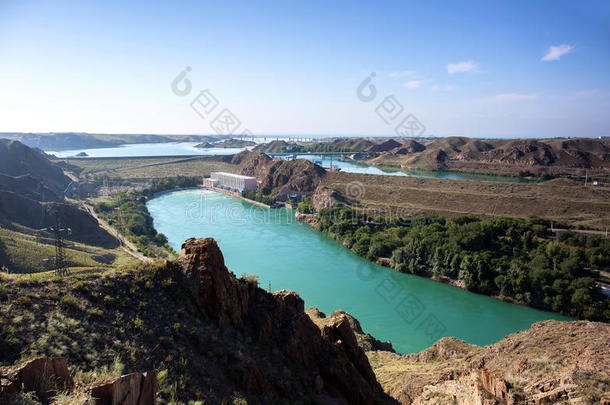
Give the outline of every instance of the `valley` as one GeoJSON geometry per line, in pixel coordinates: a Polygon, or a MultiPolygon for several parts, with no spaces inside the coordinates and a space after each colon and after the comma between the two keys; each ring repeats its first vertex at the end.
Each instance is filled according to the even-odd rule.
{"type": "MultiPolygon", "coordinates": [[[[183,241],[192,237],[214,237],[226,255],[227,267],[243,276],[234,282],[273,291],[274,300],[287,297],[283,290],[298,290],[297,310],[314,305],[320,309],[307,311],[314,325],[337,347],[341,347],[356,371],[370,381],[356,395],[369,398],[364,403],[412,403],[442,396],[492,398],[542,398],[567,394],[602,400],[605,384],[603,374],[572,374],[566,387],[563,374],[539,388],[542,378],[537,365],[525,366],[529,373],[523,381],[495,366],[481,346],[493,348],[503,337],[519,331],[525,342],[535,338],[528,335],[539,329],[551,337],[562,323],[547,320],[571,321],[573,318],[506,302],[390,268],[396,259],[383,253],[371,258],[368,252],[358,252],[363,258],[346,249],[345,236],[329,233],[336,241],[311,228],[320,229],[319,221],[327,211],[352,209],[356,214],[382,219],[383,223],[432,216],[455,221],[469,215],[477,218],[509,217],[545,224],[536,231],[553,240],[553,228],[598,230],[602,239],[608,222],[608,189],[583,183],[578,176],[535,182],[493,181],[381,175],[326,170],[305,159],[279,159],[249,150],[226,156],[150,156],[150,157],[53,159],[13,141],[4,142],[5,160],[0,184],[0,264],[6,267],[2,275],[4,302],[14,304],[1,308],[2,324],[11,326],[0,335],[3,356],[9,364],[24,360],[18,353],[30,352],[30,356],[64,356],[79,374],[110,369],[119,355],[123,371],[161,370],[158,398],[186,400],[191,398],[256,402],[291,396],[265,380],[280,367],[273,358],[243,360],[252,367],[239,370],[213,356],[225,356],[237,347],[229,340],[212,355],[191,345],[187,335],[218,342],[212,325],[229,323],[231,332],[260,334],[255,315],[261,293],[243,299],[243,287],[238,287],[237,299],[206,288],[203,306],[210,305],[228,318],[216,318],[206,309],[201,320],[191,307],[175,308],[177,318],[140,294],[152,292],[166,305],[192,289],[182,278],[197,266],[216,275],[217,255],[208,241],[205,248],[193,247],[203,258],[190,257],[194,267],[183,267],[183,241]],[[199,189],[201,179],[216,170],[255,176],[260,184],[256,194],[294,208],[265,209],[228,196],[199,189]],[[41,230],[58,224],[71,230],[63,243],[69,276],[57,276],[52,259],[55,253],[53,235],[41,230]],[[151,352],[144,324],[171,330],[159,353],[151,352]],[[106,343],[88,329],[101,321],[118,338],[106,343]],[[214,372],[186,366],[200,356],[217,365],[214,372]],[[30,313],[30,306],[46,311],[48,319],[58,320],[46,324],[30,313]],[[26,331],[23,319],[45,326],[39,332],[26,331]],[[448,369],[457,377],[447,386],[439,378],[448,369]],[[82,353],[71,349],[71,341],[86,339],[82,353]],[[482,367],[464,359],[479,355],[490,367],[482,367]],[[245,329],[235,318],[253,316],[245,329]],[[156,314],[167,313],[154,321],[148,314],[152,304],[156,314]],[[183,335],[182,324],[201,325],[183,335]],[[99,348],[103,345],[114,349],[103,356],[99,348]],[[236,299],[242,302],[242,310],[229,304],[236,299]],[[257,384],[263,384],[265,394],[262,397],[257,384]],[[74,325],[69,332],[61,328],[67,324],[74,325]],[[63,339],[48,340],[61,332],[63,339]],[[336,340],[351,342],[346,348],[336,340]],[[255,383],[243,383],[257,375],[255,383]],[[27,206],[30,214],[19,214],[27,206]]],[[[354,396],[328,384],[342,384],[353,376],[325,374],[312,368],[293,381],[295,387],[313,377],[320,388],[306,395],[354,396]]],[[[587,341],[608,325],[582,322],[575,329],[588,330],[587,341]]],[[[535,357],[555,356],[557,348],[553,345],[535,357]]],[[[584,312],[574,312],[577,318],[604,319],[584,312]]],[[[318,347],[314,332],[302,344],[318,347]]],[[[576,359],[565,359],[565,365],[576,365],[576,359]]],[[[374,228],[380,219],[367,220],[374,228]]],[[[591,370],[599,370],[601,365],[593,363],[591,370]]]]}

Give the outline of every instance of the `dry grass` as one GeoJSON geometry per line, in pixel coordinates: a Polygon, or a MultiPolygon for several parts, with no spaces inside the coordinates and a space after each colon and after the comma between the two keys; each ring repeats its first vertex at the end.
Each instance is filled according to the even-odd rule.
{"type": "Polygon", "coordinates": [[[210,156],[206,157],[186,158],[166,157],[119,158],[104,159],[98,158],[76,159],[70,159],[69,162],[83,168],[82,176],[97,174],[103,174],[124,179],[147,179],[182,176],[203,176],[208,175],[213,171],[233,171],[235,166],[223,161],[223,157],[215,156],[210,156]]]}
{"type": "Polygon", "coordinates": [[[543,183],[512,183],[477,181],[463,181],[407,177],[366,175],[349,173],[328,173],[323,180],[323,184],[345,196],[350,194],[348,190],[357,190],[360,198],[349,201],[355,205],[406,216],[426,214],[457,215],[471,214],[486,216],[496,215],[518,217],[534,215],[570,224],[603,229],[610,224],[610,190],[594,186],[585,187],[580,183],[565,179],[558,179],[543,183]],[[363,188],[351,186],[354,182],[363,183],[363,188]]]}

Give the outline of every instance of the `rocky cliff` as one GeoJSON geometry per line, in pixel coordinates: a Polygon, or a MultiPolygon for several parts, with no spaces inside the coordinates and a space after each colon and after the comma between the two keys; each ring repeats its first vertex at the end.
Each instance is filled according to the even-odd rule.
{"type": "Polygon", "coordinates": [[[428,349],[417,354],[399,355],[386,352],[366,352],[377,376],[386,391],[403,404],[505,405],[526,404],[610,404],[610,325],[584,321],[568,322],[547,321],[534,324],[529,330],[510,335],[493,345],[482,347],[467,344],[454,338],[443,338],[428,349]]]}
{"type": "Polygon", "coordinates": [[[240,398],[251,404],[303,403],[308,404],[378,404],[395,403],[382,390],[352,329],[343,321],[329,324],[322,332],[304,311],[302,299],[295,293],[287,291],[268,292],[259,288],[254,277],[237,278],[225,267],[223,255],[213,239],[189,239],[184,243],[182,254],[178,261],[156,266],[149,266],[103,277],[95,276],[33,284],[4,282],[0,297],[0,325],[12,324],[11,328],[0,330],[0,358],[4,364],[11,363],[25,354],[48,355],[66,358],[69,364],[86,371],[103,367],[118,355],[125,363],[126,372],[165,370],[159,374],[159,398],[165,402],[200,400],[210,404],[230,403],[240,398]],[[16,317],[29,322],[11,322],[16,317]]]}
{"type": "Polygon", "coordinates": [[[290,194],[310,195],[314,192],[320,183],[322,178],[326,172],[323,168],[305,159],[288,160],[280,159],[273,159],[263,153],[244,151],[234,156],[231,163],[239,165],[239,174],[257,177],[260,183],[260,188],[264,194],[279,199],[286,199],[290,194]]]}

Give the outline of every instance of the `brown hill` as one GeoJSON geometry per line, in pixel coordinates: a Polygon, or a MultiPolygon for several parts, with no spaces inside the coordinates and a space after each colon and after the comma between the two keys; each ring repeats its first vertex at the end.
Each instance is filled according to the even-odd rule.
{"type": "Polygon", "coordinates": [[[394,151],[397,154],[402,155],[410,153],[415,153],[424,151],[426,148],[426,146],[414,140],[408,139],[410,140],[408,140],[402,144],[402,146],[394,151]]]}
{"type": "Polygon", "coordinates": [[[253,150],[258,152],[265,153],[283,153],[300,152],[302,148],[298,145],[294,143],[290,143],[283,140],[275,140],[265,144],[260,144],[253,148],[253,150]]]}
{"type": "MultiPolygon", "coordinates": [[[[59,222],[63,228],[70,228],[70,235],[67,231],[62,235],[69,240],[105,248],[114,248],[119,245],[114,238],[99,226],[98,222],[90,214],[63,198],[64,191],[70,181],[61,168],[54,164],[43,154],[18,142],[2,139],[0,143],[0,227],[28,235],[36,235],[37,237],[52,238],[53,234],[47,228],[54,227],[59,222]]],[[[11,255],[4,254],[0,256],[0,264],[10,268],[31,271],[41,270],[37,268],[24,269],[23,265],[10,259],[11,255]]],[[[10,245],[19,247],[19,243],[11,241],[10,245]]]]}
{"type": "Polygon", "coordinates": [[[46,187],[52,190],[59,195],[63,195],[64,190],[70,182],[69,178],[65,176],[62,170],[37,151],[19,142],[6,139],[0,139],[0,173],[5,175],[14,177],[27,175],[36,180],[43,182],[46,187]]]}
{"type": "Polygon", "coordinates": [[[90,276],[76,280],[53,281],[31,284],[7,282],[0,301],[0,323],[14,325],[0,331],[0,359],[7,365],[30,353],[66,357],[68,362],[83,371],[93,371],[112,364],[117,355],[125,365],[125,372],[159,370],[159,390],[161,403],[199,401],[212,404],[231,403],[266,404],[385,404],[394,403],[381,389],[367,359],[346,319],[339,319],[319,330],[303,310],[303,301],[297,294],[287,291],[268,292],[258,287],[255,278],[237,278],[225,267],[223,255],[213,239],[188,239],[183,246],[183,254],[177,262],[106,276],[90,276]],[[28,322],[12,322],[16,317],[23,317],[28,322]]]}
{"type": "Polygon", "coordinates": [[[313,193],[319,184],[326,172],[323,168],[305,159],[288,160],[280,159],[273,159],[266,155],[256,152],[244,151],[234,156],[231,163],[239,165],[239,173],[243,175],[254,176],[259,180],[261,189],[265,195],[268,195],[281,200],[286,198],[291,194],[309,195],[313,193]]]}
{"type": "Polygon", "coordinates": [[[388,152],[402,146],[402,144],[398,142],[393,139],[390,139],[376,144],[370,147],[369,147],[367,151],[372,152],[388,152]]]}
{"type": "Polygon", "coordinates": [[[560,139],[546,140],[526,139],[504,140],[481,140],[462,137],[450,137],[436,140],[413,152],[401,148],[388,153],[383,153],[369,162],[373,164],[385,164],[396,165],[408,168],[461,170],[516,174],[522,171],[529,171],[533,173],[555,173],[578,174],[585,169],[592,169],[602,172],[610,167],[610,144],[608,140],[600,139],[560,139]]]}
{"type": "Polygon", "coordinates": [[[482,347],[467,344],[454,338],[443,338],[428,349],[417,354],[401,355],[385,352],[366,352],[384,389],[402,404],[454,404],[458,405],[493,404],[610,404],[610,324],[580,321],[570,322],[546,321],[535,324],[528,330],[510,335],[493,345],[482,347]]]}
{"type": "Polygon", "coordinates": [[[34,178],[30,175],[12,176],[5,175],[0,173],[0,191],[11,191],[37,201],[53,201],[57,202],[63,199],[53,191],[48,188],[43,182],[34,178]]]}

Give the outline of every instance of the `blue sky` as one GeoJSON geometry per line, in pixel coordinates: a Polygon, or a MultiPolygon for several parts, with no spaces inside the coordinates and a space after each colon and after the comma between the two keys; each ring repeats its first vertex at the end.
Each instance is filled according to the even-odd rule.
{"type": "Polygon", "coordinates": [[[218,111],[228,107],[241,122],[237,132],[247,129],[256,134],[341,134],[392,135],[396,123],[386,124],[375,111],[386,96],[391,96],[403,106],[403,114],[413,114],[426,128],[425,135],[456,135],[486,137],[610,136],[610,1],[562,1],[347,2],[338,1],[218,2],[0,1],[0,131],[65,131],[178,134],[214,132],[209,125],[218,111]],[[189,103],[205,88],[218,100],[218,108],[203,118],[194,112],[189,103]],[[171,91],[171,81],[188,66],[192,92],[182,98],[171,91]],[[356,96],[357,87],[373,71],[377,98],[365,103],[356,96]]]}

